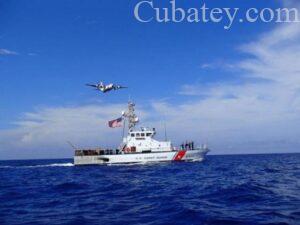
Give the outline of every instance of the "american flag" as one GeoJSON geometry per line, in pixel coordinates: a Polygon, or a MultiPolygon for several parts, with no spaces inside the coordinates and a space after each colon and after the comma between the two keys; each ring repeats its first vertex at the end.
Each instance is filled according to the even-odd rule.
{"type": "Polygon", "coordinates": [[[119,118],[108,122],[109,127],[114,128],[118,127],[122,127],[122,119],[123,121],[122,117],[119,118]]]}

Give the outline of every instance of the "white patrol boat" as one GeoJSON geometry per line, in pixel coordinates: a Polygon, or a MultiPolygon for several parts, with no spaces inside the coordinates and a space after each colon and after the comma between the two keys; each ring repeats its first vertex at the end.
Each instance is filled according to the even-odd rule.
{"type": "Polygon", "coordinates": [[[158,141],[153,138],[156,134],[155,129],[143,128],[139,130],[134,129],[139,120],[134,111],[134,103],[129,102],[128,107],[128,111],[122,113],[122,119],[124,119],[124,127],[126,119],[128,120],[128,127],[129,129],[127,137],[124,137],[120,147],[116,149],[101,149],[103,148],[91,149],[75,150],[74,163],[76,165],[91,165],[114,164],[139,163],[157,162],[176,161],[202,161],[209,150],[204,144],[200,147],[195,147],[193,142],[184,142],[179,148],[173,147],[170,141],[158,141]]]}

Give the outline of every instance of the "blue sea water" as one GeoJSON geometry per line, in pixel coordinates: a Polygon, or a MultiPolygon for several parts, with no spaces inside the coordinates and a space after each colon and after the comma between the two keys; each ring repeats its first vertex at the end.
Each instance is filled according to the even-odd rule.
{"type": "Polygon", "coordinates": [[[300,154],[279,154],[277,155],[246,155],[224,156],[208,156],[205,162],[183,163],[171,163],[140,165],[96,166],[74,167],[71,160],[39,160],[17,161],[0,161],[0,224],[52,224],[152,224],[216,224],[220,225],[253,224],[300,224],[300,154]]]}

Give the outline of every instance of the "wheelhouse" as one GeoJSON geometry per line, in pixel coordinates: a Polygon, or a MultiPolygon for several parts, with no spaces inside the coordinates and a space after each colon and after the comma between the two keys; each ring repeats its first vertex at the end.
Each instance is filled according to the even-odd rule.
{"type": "Polygon", "coordinates": [[[129,131],[129,136],[132,138],[136,138],[138,140],[140,139],[153,138],[155,134],[156,134],[155,129],[149,130],[151,129],[143,128],[141,130],[137,131],[129,131]]]}

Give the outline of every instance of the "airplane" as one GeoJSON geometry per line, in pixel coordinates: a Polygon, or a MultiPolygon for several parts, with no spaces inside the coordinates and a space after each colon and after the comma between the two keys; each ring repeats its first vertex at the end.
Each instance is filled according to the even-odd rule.
{"type": "Polygon", "coordinates": [[[117,85],[116,85],[112,83],[106,85],[102,82],[101,82],[97,84],[86,84],[86,86],[88,86],[96,88],[96,90],[100,91],[104,93],[108,92],[112,90],[120,90],[118,89],[128,88],[123,86],[117,85]]]}

